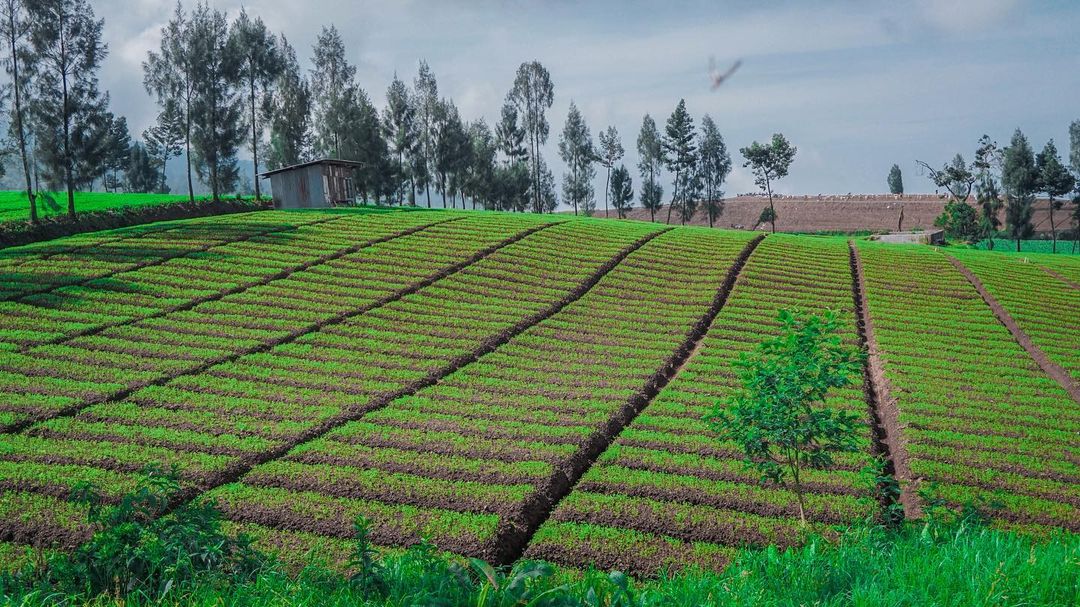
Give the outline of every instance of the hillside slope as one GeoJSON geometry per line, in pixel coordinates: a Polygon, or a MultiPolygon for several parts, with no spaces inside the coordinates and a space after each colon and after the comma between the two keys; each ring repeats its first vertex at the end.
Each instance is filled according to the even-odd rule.
{"type": "Polygon", "coordinates": [[[354,211],[265,212],[182,221],[80,236],[0,251],[0,554],[17,553],[20,545],[69,548],[89,536],[80,508],[66,501],[73,485],[90,480],[112,500],[134,487],[139,471],[153,462],[179,467],[188,499],[212,499],[236,528],[295,557],[305,545],[338,551],[358,514],[369,518],[374,542],[400,547],[427,538],[443,549],[506,563],[526,554],[580,567],[590,563],[642,573],[691,564],[722,568],[738,545],[799,544],[802,534],[789,490],[759,483],[739,465],[733,447],[713,439],[700,416],[732,389],[731,361],[772,332],[779,308],[840,312],[846,340],[871,351],[863,388],[838,391],[830,401],[864,418],[863,451],[809,477],[811,530],[877,515],[878,497],[859,472],[875,455],[887,458],[904,486],[904,509],[918,516],[918,487],[936,486],[945,502],[996,501],[998,524],[1037,532],[1054,528],[1080,532],[1080,465],[1075,454],[1080,422],[1080,288],[1080,259],[930,248],[547,215],[365,209],[354,211]]]}

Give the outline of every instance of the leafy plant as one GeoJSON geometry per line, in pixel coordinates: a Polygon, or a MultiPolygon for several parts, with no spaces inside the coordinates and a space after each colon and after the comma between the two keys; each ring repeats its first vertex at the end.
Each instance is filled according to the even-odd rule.
{"type": "Polygon", "coordinates": [[[181,505],[170,511],[170,507],[179,496],[181,490],[177,469],[152,466],[146,469],[135,491],[123,496],[116,505],[108,505],[94,487],[82,483],[73,489],[72,500],[87,508],[87,521],[100,530],[70,554],[59,554],[50,560],[39,584],[76,596],[93,597],[107,594],[117,598],[134,596],[150,600],[160,600],[180,588],[189,587],[207,575],[225,575],[239,579],[248,577],[266,565],[266,559],[252,548],[248,537],[231,538],[222,531],[219,513],[210,502],[199,502],[181,505]]]}
{"type": "Polygon", "coordinates": [[[859,451],[857,439],[861,427],[858,416],[850,412],[833,410],[823,404],[829,390],[850,385],[861,369],[862,353],[842,343],[837,315],[830,311],[819,317],[783,310],[779,314],[781,334],[763,341],[754,352],[743,356],[735,363],[742,386],[732,397],[719,403],[706,419],[723,440],[735,441],[744,452],[746,465],[758,471],[764,481],[769,480],[792,488],[796,493],[802,525],[806,524],[802,473],[807,468],[825,468],[833,465],[833,453],[859,451]]]}

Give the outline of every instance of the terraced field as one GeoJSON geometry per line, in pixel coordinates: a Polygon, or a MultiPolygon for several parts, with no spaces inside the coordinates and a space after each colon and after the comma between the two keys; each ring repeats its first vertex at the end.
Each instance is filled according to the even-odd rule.
{"type": "Polygon", "coordinates": [[[103,232],[0,251],[0,561],[26,559],[26,546],[67,549],[88,537],[81,510],[65,499],[75,484],[90,480],[113,500],[132,488],[146,464],[177,465],[187,499],[212,499],[232,526],[294,556],[315,545],[329,551],[351,536],[354,516],[367,516],[378,545],[405,546],[426,538],[445,550],[507,563],[526,554],[576,567],[592,564],[644,574],[688,565],[721,568],[740,546],[797,545],[805,533],[880,515],[881,503],[863,469],[877,455],[894,462],[911,515],[919,514],[914,487],[936,483],[940,495],[955,505],[980,497],[1005,504],[995,515],[1004,526],[1078,531],[1080,402],[1069,393],[1080,365],[1080,293],[1068,281],[1073,266],[1053,261],[1026,264],[1001,254],[897,247],[830,239],[543,216],[456,211],[255,212],[103,232]],[[866,420],[863,450],[809,476],[809,529],[800,528],[792,492],[756,481],[732,446],[718,441],[700,418],[734,387],[733,360],[775,331],[780,308],[839,312],[845,340],[873,352],[864,385],[833,393],[830,404],[856,412],[866,420]]]}

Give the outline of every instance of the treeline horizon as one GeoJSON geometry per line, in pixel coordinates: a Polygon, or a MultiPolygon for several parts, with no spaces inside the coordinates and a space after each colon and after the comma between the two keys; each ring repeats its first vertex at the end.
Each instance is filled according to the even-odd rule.
{"type": "MultiPolygon", "coordinates": [[[[0,0],[0,31],[8,90],[4,110],[10,117],[4,155],[15,159],[26,191],[30,220],[37,221],[36,191],[66,191],[69,215],[75,216],[74,192],[100,186],[106,191],[170,193],[167,169],[174,158],[182,161],[187,196],[194,201],[197,183],[204,184],[213,201],[233,192],[263,196],[259,173],[320,158],[361,161],[355,176],[360,202],[432,206],[432,194],[446,206],[553,213],[561,204],[579,213],[625,216],[635,203],[655,218],[664,206],[684,224],[704,208],[710,227],[724,211],[725,183],[734,162],[716,122],[706,113],[696,121],[681,98],[665,121],[645,114],[635,140],[638,166],[627,168],[623,138],[613,125],[597,129],[597,139],[573,99],[555,142],[566,169],[559,182],[546,161],[543,148],[552,136],[549,115],[556,91],[550,72],[538,61],[523,61],[512,78],[497,120],[465,119],[452,98],[440,95],[436,74],[422,57],[411,80],[396,73],[384,93],[385,107],[378,109],[373,100],[380,93],[362,88],[337,27],[324,25],[314,45],[310,66],[302,66],[285,33],[272,33],[261,19],[244,9],[233,19],[203,0],[187,11],[179,0],[162,30],[160,43],[143,61],[143,85],[158,111],[154,124],[134,138],[124,117],[111,112],[109,92],[99,90],[97,73],[109,50],[101,39],[105,21],[95,15],[89,0],[0,0]],[[251,153],[251,169],[241,171],[240,152],[251,153]],[[594,185],[600,167],[603,195],[594,185]]],[[[777,132],[764,145],[755,141],[739,150],[768,204],[757,221],[775,226],[774,183],[786,176],[798,149],[777,132]]],[[[1070,169],[1080,176],[1080,120],[1071,127],[1070,169]]],[[[952,195],[948,165],[941,172],[931,168],[930,182],[952,195]]],[[[894,165],[887,181],[890,192],[904,192],[899,166],[894,165]]],[[[987,168],[972,166],[973,183],[985,181],[987,168]]],[[[1060,210],[1065,194],[1051,194],[1053,207],[1060,210]]]]}

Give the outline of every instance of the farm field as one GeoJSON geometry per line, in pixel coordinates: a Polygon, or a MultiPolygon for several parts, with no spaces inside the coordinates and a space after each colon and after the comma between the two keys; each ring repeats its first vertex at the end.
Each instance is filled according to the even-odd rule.
{"type": "Polygon", "coordinates": [[[211,499],[234,528],[295,556],[311,545],[344,552],[356,515],[368,517],[375,544],[400,548],[427,539],[443,550],[502,563],[533,556],[571,567],[601,566],[645,575],[690,565],[720,569],[744,546],[797,546],[806,535],[881,516],[881,504],[864,469],[878,456],[902,461],[896,470],[908,493],[932,486],[945,503],[996,502],[995,524],[1027,531],[1080,530],[1079,401],[1030,354],[1033,347],[1075,381],[1080,368],[1080,292],[1068,280],[1078,272],[1070,260],[886,245],[848,240],[529,214],[361,209],[345,211],[259,212],[145,225],[0,250],[0,561],[25,562],[28,547],[68,549],[89,537],[83,510],[66,499],[75,485],[89,480],[112,501],[134,488],[139,471],[151,463],[178,467],[186,499],[211,499]],[[884,377],[864,377],[892,395],[892,410],[868,397],[861,383],[832,393],[830,404],[856,413],[866,422],[861,451],[807,477],[809,527],[801,528],[791,490],[757,482],[732,445],[717,441],[701,418],[736,385],[731,363],[774,331],[783,308],[838,312],[847,344],[872,339],[884,377]],[[969,271],[1032,341],[1025,350],[964,273],[969,271]],[[874,330],[860,333],[859,301],[874,330]]]}
{"type": "MultiPolygon", "coordinates": [[[[135,207],[185,201],[190,198],[185,194],[121,193],[95,192],[75,192],[76,212],[89,212],[109,210],[127,207],[135,207]]],[[[0,223],[11,221],[29,221],[29,205],[24,191],[0,190],[0,223]]],[[[67,197],[66,192],[47,193],[52,199],[51,203],[42,198],[38,198],[38,215],[42,218],[65,214],[67,210],[67,197]]]]}

